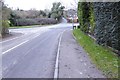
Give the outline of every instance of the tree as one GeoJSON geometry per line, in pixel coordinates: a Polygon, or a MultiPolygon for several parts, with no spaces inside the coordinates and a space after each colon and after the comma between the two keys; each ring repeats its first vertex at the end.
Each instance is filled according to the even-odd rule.
{"type": "Polygon", "coordinates": [[[90,22],[89,24],[90,19],[89,21],[90,13],[89,14],[90,10],[90,3],[86,2],[79,2],[78,5],[78,15],[81,28],[81,30],[85,32],[86,33],[90,32],[89,31],[89,30],[90,24],[89,26],[90,22]]]}
{"type": "Polygon", "coordinates": [[[9,32],[8,28],[9,28],[10,21],[9,21],[11,10],[12,9],[10,9],[5,5],[3,1],[0,1],[0,4],[3,4],[1,6],[2,10],[1,13],[5,15],[2,15],[2,27],[1,25],[2,29],[1,34],[4,35],[4,34],[8,34],[9,32]]]}
{"type": "Polygon", "coordinates": [[[41,9],[39,15],[43,17],[46,17],[48,15],[42,10],[41,9]]]}
{"type": "Polygon", "coordinates": [[[63,6],[62,5],[60,2],[55,2],[54,4],[53,2],[53,7],[51,9],[51,17],[58,20],[59,21],[63,15],[63,12],[65,7],[63,6]]]}
{"type": "Polygon", "coordinates": [[[46,17],[49,18],[50,18],[50,10],[49,9],[45,9],[44,12],[46,13],[46,17]]]}
{"type": "Polygon", "coordinates": [[[2,1],[0,1],[0,37],[2,37],[1,33],[2,31],[2,1]]]}
{"type": "Polygon", "coordinates": [[[9,19],[11,23],[10,22],[10,26],[17,26],[17,19],[18,19],[22,18],[13,11],[10,13],[10,19],[9,19]]]}
{"type": "Polygon", "coordinates": [[[78,6],[78,4],[79,0],[72,0],[74,1],[70,3],[72,7],[76,10],[77,10],[78,6]]]}

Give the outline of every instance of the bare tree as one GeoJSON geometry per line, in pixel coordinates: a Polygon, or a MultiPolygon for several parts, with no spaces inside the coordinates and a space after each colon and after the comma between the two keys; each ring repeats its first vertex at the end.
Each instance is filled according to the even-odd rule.
{"type": "Polygon", "coordinates": [[[79,0],[74,0],[73,3],[69,3],[71,4],[71,7],[72,5],[74,9],[77,10],[79,0]]]}

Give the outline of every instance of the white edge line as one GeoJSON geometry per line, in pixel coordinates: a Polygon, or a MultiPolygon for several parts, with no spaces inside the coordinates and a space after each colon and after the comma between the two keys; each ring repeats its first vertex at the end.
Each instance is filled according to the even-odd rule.
{"type": "Polygon", "coordinates": [[[54,75],[54,80],[58,78],[59,69],[58,71],[59,66],[59,62],[60,50],[61,42],[63,33],[67,30],[64,30],[63,32],[58,35],[60,36],[59,41],[57,53],[55,66],[54,75]]]}
{"type": "MultiPolygon", "coordinates": [[[[23,37],[22,36],[18,36],[20,37],[17,37],[10,39],[4,41],[1,39],[0,43],[8,42],[9,41],[19,38],[23,37]]],[[[36,36],[35,38],[39,36],[40,35],[36,36]]],[[[47,30],[45,32],[48,30],[50,29],[45,29],[47,30]]],[[[37,32],[39,32],[38,30],[37,32]]],[[[43,31],[43,33],[44,33],[44,32],[43,31]]],[[[26,34],[27,34],[27,33],[26,32],[26,34]]]]}
{"type": "Polygon", "coordinates": [[[4,54],[16,48],[29,41],[30,40],[27,40],[21,43],[16,46],[13,47],[2,53],[3,54],[4,54]]]}
{"type": "Polygon", "coordinates": [[[20,37],[16,37],[8,40],[2,41],[1,39],[1,42],[0,43],[2,43],[7,42],[18,38],[20,37]]]}

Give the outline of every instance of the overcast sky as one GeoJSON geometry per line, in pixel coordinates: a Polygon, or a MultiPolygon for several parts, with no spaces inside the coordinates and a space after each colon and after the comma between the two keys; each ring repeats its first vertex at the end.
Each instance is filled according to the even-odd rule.
{"type": "MultiPolygon", "coordinates": [[[[50,9],[52,7],[52,3],[55,2],[61,2],[67,9],[75,7],[71,5],[72,4],[70,3],[75,4],[75,0],[3,0],[5,1],[5,5],[6,4],[10,7],[14,9],[21,8],[19,9],[27,10],[35,8],[35,9],[39,10],[50,9]]],[[[78,0],[76,0],[76,1],[77,1],[78,0]]]]}

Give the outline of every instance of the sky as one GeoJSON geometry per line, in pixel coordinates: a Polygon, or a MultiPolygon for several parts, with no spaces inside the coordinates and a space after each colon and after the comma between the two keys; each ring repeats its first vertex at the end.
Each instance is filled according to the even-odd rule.
{"type": "Polygon", "coordinates": [[[9,5],[7,6],[14,9],[20,8],[19,9],[27,10],[31,9],[42,10],[47,9],[51,9],[53,1],[54,2],[61,2],[63,6],[64,5],[66,8],[67,9],[74,8],[76,7],[70,4],[75,4],[76,6],[75,0],[4,0],[5,4],[9,5]]]}

